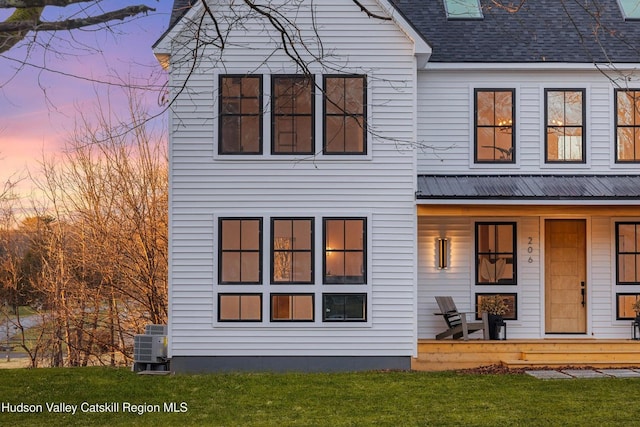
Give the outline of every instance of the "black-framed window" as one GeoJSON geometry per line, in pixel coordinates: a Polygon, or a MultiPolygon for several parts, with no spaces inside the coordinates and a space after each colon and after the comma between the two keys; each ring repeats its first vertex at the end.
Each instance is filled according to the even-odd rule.
{"type": "Polygon", "coordinates": [[[324,75],[324,94],[323,106],[324,110],[324,137],[323,150],[324,154],[366,154],[367,150],[366,135],[366,122],[367,84],[366,77],[361,75],[324,75]]]}
{"type": "Polygon", "coordinates": [[[262,154],[262,149],[263,108],[262,103],[262,75],[220,75],[219,80],[219,139],[218,150],[219,154],[262,154]]]}
{"type": "Polygon", "coordinates": [[[475,89],[475,163],[515,163],[515,103],[515,89],[475,89]]]}
{"type": "Polygon", "coordinates": [[[475,226],[476,279],[476,285],[500,284],[503,285],[515,285],[517,276],[516,265],[516,222],[477,222],[475,226]]]}
{"type": "Polygon", "coordinates": [[[483,298],[487,297],[500,296],[503,300],[507,308],[507,312],[501,316],[507,320],[517,320],[518,316],[517,309],[517,293],[475,293],[475,305],[476,319],[481,319],[481,314],[479,311],[479,307],[481,302],[483,298]]]}
{"type": "Polygon", "coordinates": [[[550,163],[586,163],[585,112],[585,89],[545,89],[545,162],[550,163]]]}
{"type": "Polygon", "coordinates": [[[616,119],[615,127],[616,133],[615,158],[617,163],[636,163],[640,162],[640,89],[615,89],[615,103],[616,119]]]}
{"type": "Polygon", "coordinates": [[[271,252],[272,258],[271,280],[273,284],[294,283],[309,284],[314,282],[314,218],[271,218],[271,252]]]}
{"type": "Polygon", "coordinates": [[[367,312],[366,307],[367,295],[364,293],[325,293],[323,296],[323,322],[365,322],[367,319],[367,312]]]}
{"type": "Polygon", "coordinates": [[[323,260],[324,267],[323,280],[324,284],[366,284],[366,273],[367,269],[366,256],[367,237],[366,228],[366,218],[323,218],[324,254],[323,260]]]}
{"type": "Polygon", "coordinates": [[[240,294],[220,293],[218,296],[218,321],[223,322],[262,322],[262,294],[240,294]]]}
{"type": "Polygon", "coordinates": [[[295,75],[277,76],[272,76],[272,154],[314,154],[314,143],[314,76],[295,75]]]}
{"type": "Polygon", "coordinates": [[[619,285],[640,285],[640,222],[616,222],[615,226],[616,240],[616,283],[619,285]]]}
{"type": "Polygon", "coordinates": [[[616,293],[616,320],[630,320],[636,318],[636,313],[633,308],[633,306],[640,297],[640,293],[616,293]]]}
{"type": "Polygon", "coordinates": [[[262,218],[219,218],[219,284],[262,284],[262,218]]]}
{"type": "Polygon", "coordinates": [[[277,294],[271,294],[271,322],[314,322],[314,294],[277,294]]]}

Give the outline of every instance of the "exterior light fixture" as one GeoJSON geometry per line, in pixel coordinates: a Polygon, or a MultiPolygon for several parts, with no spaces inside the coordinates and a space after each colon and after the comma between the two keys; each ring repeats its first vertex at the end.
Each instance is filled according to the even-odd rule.
{"type": "Polygon", "coordinates": [[[447,238],[437,238],[437,249],[436,247],[437,254],[437,266],[440,270],[449,268],[449,243],[447,238]]]}

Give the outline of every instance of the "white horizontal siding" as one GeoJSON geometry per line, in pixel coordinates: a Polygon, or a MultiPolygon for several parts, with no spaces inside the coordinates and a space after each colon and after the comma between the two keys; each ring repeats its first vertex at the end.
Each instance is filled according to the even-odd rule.
{"type": "MultiPolygon", "coordinates": [[[[415,141],[415,66],[412,44],[393,23],[370,19],[351,2],[333,0],[314,3],[317,29],[328,57],[326,64],[309,63],[318,83],[322,74],[349,73],[367,73],[370,152],[366,157],[352,157],[300,159],[265,156],[234,157],[217,155],[217,87],[219,74],[248,73],[263,74],[265,93],[270,91],[268,75],[300,72],[281,52],[273,50],[277,35],[266,32],[261,23],[246,22],[243,29],[229,35],[223,58],[210,48],[188,82],[188,90],[179,96],[171,111],[171,187],[170,352],[171,356],[300,355],[411,356],[415,350],[414,289],[414,260],[415,222],[414,185],[416,173],[412,146],[401,143],[415,141]],[[370,223],[369,283],[361,289],[369,291],[368,324],[324,324],[320,321],[322,292],[334,292],[343,287],[314,286],[316,321],[312,324],[269,323],[268,293],[296,287],[269,286],[269,241],[263,243],[264,285],[232,288],[240,292],[246,289],[263,292],[263,322],[259,324],[221,324],[216,322],[217,254],[217,217],[226,215],[264,217],[263,229],[269,228],[269,218],[276,216],[315,216],[316,279],[321,277],[322,216],[368,216],[370,223]]],[[[303,2],[296,19],[309,46],[315,50],[308,7],[312,2],[303,2]]],[[[172,66],[172,84],[176,92],[190,65],[176,61],[172,66]]],[[[265,97],[264,152],[268,154],[270,131],[269,100],[265,97]]],[[[321,121],[321,100],[316,99],[316,119],[321,121]]],[[[381,13],[375,1],[367,0],[365,6],[381,13]]],[[[316,134],[316,149],[321,149],[322,137],[316,134]]],[[[277,10],[286,14],[286,7],[277,10]]]]}
{"type": "Polygon", "coordinates": [[[606,74],[598,71],[503,71],[477,70],[453,71],[427,70],[418,73],[418,140],[425,148],[418,153],[418,173],[481,174],[530,173],[637,173],[635,165],[615,165],[614,150],[614,117],[613,88],[620,83],[622,87],[637,87],[640,73],[626,73],[631,82],[621,82],[615,73],[606,74]],[[479,165],[473,163],[474,131],[474,92],[475,88],[514,88],[516,92],[516,165],[491,164],[479,165]],[[586,89],[586,165],[548,165],[544,163],[544,88],[577,89],[586,89]]]}

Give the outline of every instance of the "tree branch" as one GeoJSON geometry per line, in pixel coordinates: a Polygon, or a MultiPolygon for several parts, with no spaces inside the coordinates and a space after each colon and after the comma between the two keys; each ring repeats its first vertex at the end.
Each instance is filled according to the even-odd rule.
{"type": "Polygon", "coordinates": [[[78,3],[86,3],[93,0],[0,0],[0,9],[15,8],[31,8],[35,7],[56,6],[63,7],[78,3]]]}
{"type": "Polygon", "coordinates": [[[0,23],[0,34],[7,32],[28,31],[35,31],[39,32],[44,31],[71,30],[109,22],[117,20],[121,20],[144,13],[152,12],[156,9],[143,5],[131,6],[114,11],[105,13],[101,15],[91,16],[84,18],[48,22],[38,21],[34,23],[33,21],[21,21],[11,22],[7,21],[0,23]]]}

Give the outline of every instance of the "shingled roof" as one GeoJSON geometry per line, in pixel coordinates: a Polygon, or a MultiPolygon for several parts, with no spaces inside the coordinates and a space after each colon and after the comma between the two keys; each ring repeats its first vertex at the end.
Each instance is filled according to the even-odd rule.
{"type": "Polygon", "coordinates": [[[170,19],[169,28],[171,28],[191,7],[195,2],[194,0],[174,0],[172,12],[170,19]]]}
{"type": "MultiPolygon", "coordinates": [[[[429,62],[456,62],[503,63],[510,62],[627,63],[640,62],[640,21],[625,21],[617,0],[527,0],[517,12],[510,12],[497,6],[490,0],[480,0],[484,18],[479,20],[447,20],[442,0],[390,0],[396,7],[415,27],[432,46],[433,52],[429,62]]],[[[503,4],[519,4],[520,1],[503,0],[503,4]]]]}
{"type": "MultiPolygon", "coordinates": [[[[443,0],[389,0],[429,43],[433,49],[430,62],[443,63],[525,63],[548,62],[583,63],[640,63],[640,20],[625,21],[617,0],[526,0],[518,11],[512,12],[496,6],[493,0],[480,0],[484,18],[479,20],[447,20],[443,0]]],[[[169,25],[169,29],[183,16],[196,0],[175,0],[169,25]]],[[[504,4],[519,4],[519,1],[503,0],[504,4]]]]}

